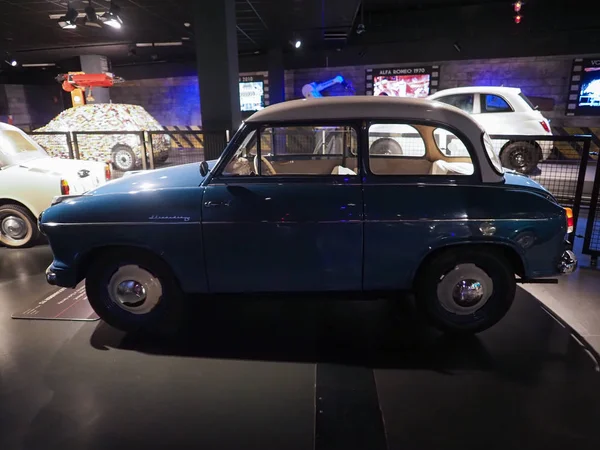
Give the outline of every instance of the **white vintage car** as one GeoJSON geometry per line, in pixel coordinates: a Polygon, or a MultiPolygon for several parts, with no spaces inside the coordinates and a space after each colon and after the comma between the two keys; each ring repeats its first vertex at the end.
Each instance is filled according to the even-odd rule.
{"type": "MultiPolygon", "coordinates": [[[[477,86],[473,87],[452,88],[439,91],[427,98],[457,107],[471,115],[490,135],[550,136],[552,136],[550,123],[522,92],[520,88],[510,87],[477,86]]],[[[500,157],[503,166],[527,174],[532,173],[539,163],[549,157],[554,144],[551,140],[538,141],[518,140],[494,140],[494,146],[500,157]]]]}
{"type": "Polygon", "coordinates": [[[0,123],[0,243],[8,247],[22,247],[34,243],[38,236],[37,218],[42,211],[50,206],[55,196],[71,194],[82,194],[103,184],[111,178],[111,165],[98,162],[52,158],[34,141],[21,130],[11,125],[0,123]]]}

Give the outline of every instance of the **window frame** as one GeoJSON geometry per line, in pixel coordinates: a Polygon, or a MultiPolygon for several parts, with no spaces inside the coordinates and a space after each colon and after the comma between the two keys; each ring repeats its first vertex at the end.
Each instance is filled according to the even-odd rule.
{"type": "MultiPolygon", "coordinates": [[[[360,181],[362,163],[361,158],[361,120],[350,119],[332,120],[311,120],[304,121],[258,122],[244,123],[227,146],[213,169],[205,181],[204,185],[217,184],[233,184],[242,182],[247,183],[279,183],[284,181],[305,182],[321,182],[325,181],[340,184],[356,183],[360,181]],[[326,127],[328,126],[347,127],[353,129],[356,134],[357,154],[344,155],[340,154],[332,155],[319,155],[323,157],[349,157],[357,159],[358,174],[354,175],[310,174],[277,174],[273,176],[266,176],[261,174],[262,168],[261,130],[265,128],[312,127],[326,127]],[[237,176],[223,175],[223,171],[227,166],[232,157],[246,137],[256,129],[257,134],[257,155],[259,159],[259,173],[255,175],[241,175],[237,176]]],[[[293,159],[307,159],[314,158],[315,154],[292,154],[293,159]]]]}
{"type": "MultiPolygon", "coordinates": [[[[366,150],[363,152],[362,159],[363,168],[365,175],[364,180],[376,180],[383,183],[396,182],[400,182],[400,184],[474,184],[482,184],[481,164],[473,143],[464,133],[449,124],[427,119],[420,120],[416,119],[395,119],[370,119],[366,121],[363,137],[363,146],[366,150]],[[372,172],[370,165],[371,156],[369,152],[368,137],[368,133],[369,127],[373,124],[382,124],[384,123],[396,124],[419,125],[431,127],[432,131],[438,128],[442,128],[450,132],[460,139],[465,145],[470,156],[474,169],[473,173],[469,175],[456,175],[452,174],[442,175],[421,174],[417,175],[411,174],[407,175],[403,174],[377,174],[372,172]]],[[[426,159],[423,157],[413,157],[400,155],[392,157],[395,159],[426,159]]],[[[378,155],[384,159],[387,155],[378,155]]]]}
{"type": "Polygon", "coordinates": [[[498,114],[516,112],[511,104],[506,98],[505,96],[499,94],[489,93],[480,93],[480,114],[498,114]],[[488,95],[497,97],[502,99],[506,103],[510,110],[508,111],[487,111],[486,106],[486,101],[485,96],[489,96],[488,95]]]}

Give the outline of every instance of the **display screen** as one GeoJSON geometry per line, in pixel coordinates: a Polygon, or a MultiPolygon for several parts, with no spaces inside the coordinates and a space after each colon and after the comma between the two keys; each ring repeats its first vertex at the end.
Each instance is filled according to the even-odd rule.
{"type": "Polygon", "coordinates": [[[402,97],[419,98],[423,98],[428,96],[430,91],[430,77],[429,73],[424,75],[381,76],[373,76],[373,96],[379,96],[381,95],[386,96],[402,97]]]}
{"type": "Polygon", "coordinates": [[[239,82],[240,102],[241,112],[252,112],[260,110],[265,107],[264,80],[257,77],[241,77],[239,82]]]}
{"type": "Polygon", "coordinates": [[[439,66],[414,66],[412,67],[372,68],[366,69],[366,86],[365,91],[367,95],[418,98],[423,98],[438,91],[440,71],[439,66]]]}
{"type": "Polygon", "coordinates": [[[567,115],[600,115],[600,59],[577,59],[574,63],[571,78],[569,97],[567,108],[567,115]]]}
{"type": "Polygon", "coordinates": [[[578,107],[595,108],[600,108],[600,67],[585,67],[582,76],[582,80],[578,102],[578,107]]]}

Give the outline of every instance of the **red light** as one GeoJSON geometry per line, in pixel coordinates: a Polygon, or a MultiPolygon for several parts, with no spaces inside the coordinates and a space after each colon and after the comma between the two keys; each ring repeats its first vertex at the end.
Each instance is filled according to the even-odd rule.
{"type": "Polygon", "coordinates": [[[544,130],[549,133],[551,132],[550,128],[547,123],[546,121],[541,121],[540,123],[544,130]]]}
{"type": "Polygon", "coordinates": [[[106,163],[104,173],[105,171],[105,179],[106,181],[110,181],[112,177],[112,172],[110,163],[106,163]]]}
{"type": "Polygon", "coordinates": [[[514,11],[518,13],[521,9],[523,5],[523,3],[519,1],[518,1],[513,4],[514,8],[514,11]]]}
{"type": "Polygon", "coordinates": [[[566,213],[567,225],[567,233],[572,233],[574,230],[574,217],[573,212],[571,208],[564,208],[566,213]]]}
{"type": "Polygon", "coordinates": [[[521,23],[522,17],[521,15],[516,15],[514,18],[515,23],[517,24],[521,23]]]}
{"type": "Polygon", "coordinates": [[[69,185],[67,181],[63,179],[61,179],[61,194],[64,195],[69,195],[70,191],[70,189],[69,185]]]}

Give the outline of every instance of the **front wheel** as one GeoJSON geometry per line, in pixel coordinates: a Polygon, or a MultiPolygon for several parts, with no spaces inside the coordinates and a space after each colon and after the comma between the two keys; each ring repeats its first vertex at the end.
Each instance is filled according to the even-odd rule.
{"type": "Polygon", "coordinates": [[[37,226],[37,222],[28,209],[19,205],[8,204],[0,206],[0,242],[8,247],[15,248],[25,247],[34,243],[39,236],[39,232],[37,226]]]}
{"type": "Polygon", "coordinates": [[[515,297],[516,287],[515,275],[509,263],[502,255],[484,251],[463,249],[465,250],[449,250],[437,256],[422,268],[416,284],[416,295],[417,305],[437,328],[447,332],[460,333],[476,333],[488,329],[502,319],[509,309],[515,297]]]}
{"type": "Polygon", "coordinates": [[[531,174],[537,166],[540,160],[540,151],[534,144],[527,142],[513,142],[506,146],[502,151],[500,155],[501,162],[504,167],[511,169],[524,174],[531,174]]]}
{"type": "Polygon", "coordinates": [[[92,308],[107,324],[124,331],[145,331],[157,334],[172,334],[177,331],[181,322],[183,307],[183,295],[176,279],[167,264],[150,253],[131,251],[112,251],[102,254],[92,262],[86,275],[86,293],[92,308]]]}

